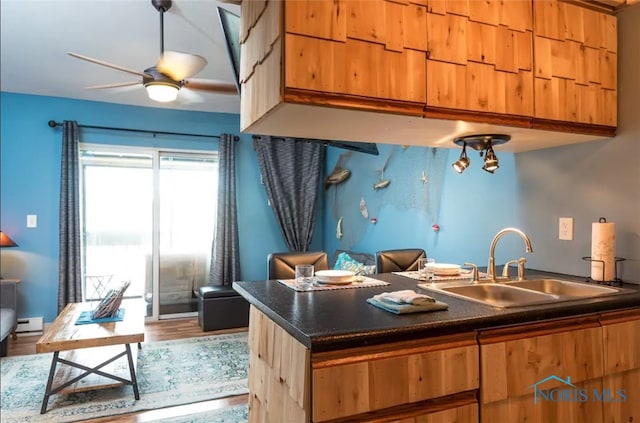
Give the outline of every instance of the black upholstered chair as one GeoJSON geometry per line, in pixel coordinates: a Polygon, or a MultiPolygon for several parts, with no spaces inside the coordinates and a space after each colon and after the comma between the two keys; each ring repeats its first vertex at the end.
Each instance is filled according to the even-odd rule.
{"type": "Polygon", "coordinates": [[[388,250],[378,251],[376,254],[376,273],[386,273],[404,271],[413,271],[417,270],[418,259],[426,257],[426,252],[422,249],[398,249],[394,250],[388,250]]]}
{"type": "Polygon", "coordinates": [[[267,269],[268,279],[295,279],[295,266],[301,264],[313,264],[315,271],[329,269],[328,260],[328,255],[324,252],[302,252],[272,253],[268,255],[267,262],[267,269]]]}

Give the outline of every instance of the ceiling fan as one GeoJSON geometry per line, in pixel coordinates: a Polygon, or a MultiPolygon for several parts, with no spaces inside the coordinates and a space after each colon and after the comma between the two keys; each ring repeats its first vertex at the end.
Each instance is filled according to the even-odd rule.
{"type": "Polygon", "coordinates": [[[170,102],[176,100],[179,91],[183,88],[212,92],[220,94],[237,94],[237,89],[235,84],[218,81],[202,79],[188,79],[202,70],[207,64],[206,59],[200,55],[164,50],[164,13],[172,7],[172,0],[151,0],[152,5],[160,14],[160,57],[155,65],[146,69],[142,72],[130,69],[76,53],[68,52],[69,56],[142,77],[142,81],[98,85],[87,87],[89,89],[103,89],[142,85],[146,88],[148,96],[154,101],[163,102],[170,102]]]}

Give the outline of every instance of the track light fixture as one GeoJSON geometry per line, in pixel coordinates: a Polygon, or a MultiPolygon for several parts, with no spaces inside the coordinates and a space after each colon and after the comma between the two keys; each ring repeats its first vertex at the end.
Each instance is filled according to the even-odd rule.
{"type": "Polygon", "coordinates": [[[453,169],[458,173],[463,173],[469,165],[470,161],[466,153],[466,142],[465,144],[464,142],[462,151],[460,156],[458,160],[452,164],[453,169]]]}
{"type": "Polygon", "coordinates": [[[477,135],[470,135],[456,138],[453,142],[457,145],[462,146],[462,152],[459,159],[451,165],[456,172],[461,173],[469,166],[470,162],[467,156],[466,151],[467,146],[475,150],[480,152],[480,157],[484,156],[484,161],[483,170],[493,174],[499,166],[499,161],[493,149],[493,146],[503,144],[507,142],[511,139],[511,135],[497,134],[481,134],[477,135]]]}

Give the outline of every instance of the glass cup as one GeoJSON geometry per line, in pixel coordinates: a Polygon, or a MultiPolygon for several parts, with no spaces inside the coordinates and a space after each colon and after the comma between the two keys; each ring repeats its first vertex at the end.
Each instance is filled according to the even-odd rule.
{"type": "Polygon", "coordinates": [[[434,271],[435,259],[431,258],[418,258],[418,276],[420,280],[432,280],[434,275],[434,271]]]}
{"type": "Polygon", "coordinates": [[[313,284],[314,270],[314,265],[295,265],[295,285],[297,289],[301,290],[306,291],[311,289],[313,284]]]}

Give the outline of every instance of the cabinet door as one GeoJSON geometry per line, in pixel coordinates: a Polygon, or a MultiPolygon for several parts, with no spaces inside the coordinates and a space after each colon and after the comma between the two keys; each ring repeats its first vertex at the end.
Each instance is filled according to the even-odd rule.
{"type": "Polygon", "coordinates": [[[631,312],[608,313],[602,316],[604,353],[604,368],[603,389],[608,395],[608,400],[603,402],[605,422],[624,422],[639,421],[640,415],[640,310],[631,312]]]}
{"type": "Polygon", "coordinates": [[[533,2],[534,20],[535,80],[535,116],[539,118],[611,126],[617,125],[617,22],[615,16],[555,0],[537,0],[533,2]]]}
{"type": "Polygon", "coordinates": [[[582,401],[581,392],[602,391],[603,359],[602,332],[596,317],[577,320],[568,320],[485,331],[480,334],[480,360],[482,377],[480,391],[481,420],[489,422],[498,421],[522,421],[543,423],[553,421],[602,421],[602,404],[594,401],[582,401]]]}
{"type": "Polygon", "coordinates": [[[422,5],[381,0],[372,1],[360,0],[337,2],[326,0],[300,0],[286,3],[285,24],[285,90],[308,90],[329,95],[350,96],[373,99],[417,103],[422,106],[426,101],[426,7],[422,5]]]}
{"type": "Polygon", "coordinates": [[[427,18],[427,106],[524,116],[532,116],[534,109],[532,37],[533,26],[530,0],[498,1],[450,0],[429,3],[427,18]]]}

